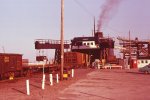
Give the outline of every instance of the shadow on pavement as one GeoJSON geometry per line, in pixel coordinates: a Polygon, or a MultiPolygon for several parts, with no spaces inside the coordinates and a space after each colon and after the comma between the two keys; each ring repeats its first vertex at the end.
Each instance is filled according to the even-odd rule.
{"type": "Polygon", "coordinates": [[[33,84],[30,84],[32,86],[40,89],[42,88],[38,86],[33,84]]]}
{"type": "Polygon", "coordinates": [[[115,100],[110,98],[109,98],[97,95],[87,93],[83,92],[81,92],[79,93],[85,94],[91,96],[93,96],[101,98],[111,100],[115,100]]]}
{"type": "Polygon", "coordinates": [[[25,94],[26,94],[26,93],[20,90],[13,88],[11,89],[14,90],[20,93],[25,94]]]}
{"type": "Polygon", "coordinates": [[[139,74],[144,75],[150,75],[150,74],[148,74],[140,72],[125,72],[128,73],[134,74],[138,74],[141,75],[139,74]]]}

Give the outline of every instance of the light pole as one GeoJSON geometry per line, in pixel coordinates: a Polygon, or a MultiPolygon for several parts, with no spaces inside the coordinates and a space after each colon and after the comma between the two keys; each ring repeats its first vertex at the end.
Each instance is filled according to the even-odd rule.
{"type": "Polygon", "coordinates": [[[131,66],[130,67],[131,63],[130,65],[131,62],[131,40],[130,29],[129,32],[129,69],[131,66]]]}
{"type": "Polygon", "coordinates": [[[63,74],[64,60],[64,0],[61,0],[61,66],[60,75],[60,79],[63,80],[63,74]]]}
{"type": "Polygon", "coordinates": [[[46,62],[45,58],[43,61],[43,74],[44,76],[44,71],[45,67],[44,69],[46,62]]]}
{"type": "Polygon", "coordinates": [[[44,74],[45,70],[44,72],[45,68],[44,68],[47,62],[47,60],[48,59],[44,58],[43,63],[43,76],[45,73],[44,74]]]}
{"type": "Polygon", "coordinates": [[[43,91],[45,88],[45,79],[44,68],[47,60],[45,58],[43,61],[43,74],[42,87],[43,91]]]}

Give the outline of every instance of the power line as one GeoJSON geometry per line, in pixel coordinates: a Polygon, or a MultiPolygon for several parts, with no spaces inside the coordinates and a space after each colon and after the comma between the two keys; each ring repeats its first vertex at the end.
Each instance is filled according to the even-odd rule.
{"type": "Polygon", "coordinates": [[[107,27],[108,28],[113,31],[119,34],[121,33],[125,33],[123,32],[122,32],[114,28],[109,26],[108,24],[107,27]]]}
{"type": "MultiPolygon", "coordinates": [[[[87,14],[93,17],[94,17],[94,13],[93,15],[82,3],[77,0],[73,0],[76,4],[82,8],[87,14]]],[[[124,32],[121,32],[118,30],[111,27],[107,25],[107,27],[113,31],[119,33],[117,34],[122,33],[124,32]]]]}
{"type": "Polygon", "coordinates": [[[82,3],[77,0],[72,0],[77,4],[89,15],[93,17],[94,16],[82,3]]]}

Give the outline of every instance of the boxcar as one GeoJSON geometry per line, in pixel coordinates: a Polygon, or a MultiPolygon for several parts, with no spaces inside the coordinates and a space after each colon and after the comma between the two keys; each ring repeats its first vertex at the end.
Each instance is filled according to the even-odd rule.
{"type": "Polygon", "coordinates": [[[22,67],[22,54],[12,54],[4,53],[0,53],[0,79],[9,78],[10,76],[21,75],[22,67]]]}
{"type": "Polygon", "coordinates": [[[65,52],[64,55],[64,66],[67,67],[73,67],[78,68],[79,67],[83,67],[87,66],[88,60],[88,55],[83,53],[75,52],[65,52]]]}

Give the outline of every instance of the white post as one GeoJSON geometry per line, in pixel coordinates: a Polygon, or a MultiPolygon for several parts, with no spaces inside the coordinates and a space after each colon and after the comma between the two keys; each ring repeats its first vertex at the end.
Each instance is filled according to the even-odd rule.
{"type": "Polygon", "coordinates": [[[50,84],[52,87],[53,83],[53,78],[52,74],[49,74],[50,78],[50,84]]]}
{"type": "Polygon", "coordinates": [[[110,69],[112,69],[112,65],[110,63],[110,69]]]}
{"type": "Polygon", "coordinates": [[[56,83],[59,83],[59,78],[57,73],[56,76],[56,83]]]}
{"type": "Polygon", "coordinates": [[[72,77],[74,77],[74,69],[72,69],[72,77]]]}
{"type": "Polygon", "coordinates": [[[27,91],[27,95],[30,95],[29,83],[29,80],[26,80],[26,85],[27,91]]]}
{"type": "Polygon", "coordinates": [[[43,91],[45,88],[45,74],[43,74],[42,86],[43,91]]]}
{"type": "Polygon", "coordinates": [[[121,64],[121,69],[123,69],[123,66],[121,64]]]}

